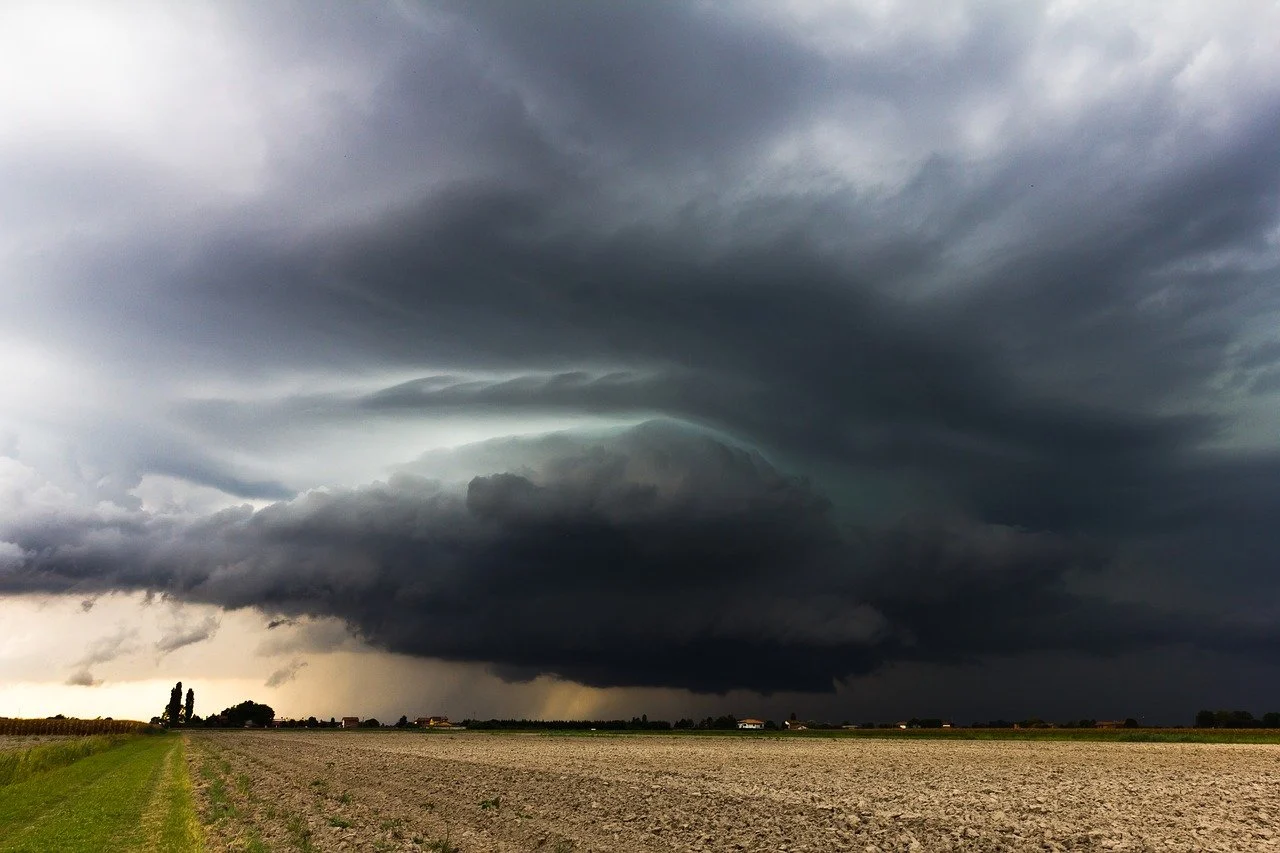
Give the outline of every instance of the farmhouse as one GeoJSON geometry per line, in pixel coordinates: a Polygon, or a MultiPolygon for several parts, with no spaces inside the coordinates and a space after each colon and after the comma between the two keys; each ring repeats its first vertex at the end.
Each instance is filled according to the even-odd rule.
{"type": "Polygon", "coordinates": [[[352,728],[357,728],[360,721],[359,717],[344,716],[342,719],[341,726],[343,729],[352,728]]]}
{"type": "Polygon", "coordinates": [[[765,724],[764,721],[751,718],[746,718],[737,721],[737,728],[744,730],[753,729],[751,730],[763,729],[765,724]]]}
{"type": "Polygon", "coordinates": [[[447,716],[431,716],[427,717],[418,717],[415,722],[419,727],[432,728],[447,728],[453,725],[447,716]]]}

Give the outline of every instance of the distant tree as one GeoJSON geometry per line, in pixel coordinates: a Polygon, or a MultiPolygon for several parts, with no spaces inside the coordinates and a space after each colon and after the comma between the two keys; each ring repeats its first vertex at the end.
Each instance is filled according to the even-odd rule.
{"type": "Polygon", "coordinates": [[[305,724],[307,728],[317,728],[320,724],[315,716],[311,716],[306,719],[305,724]]]}
{"type": "Polygon", "coordinates": [[[908,721],[908,728],[942,728],[943,722],[940,718],[913,718],[908,721]]]}
{"type": "Polygon", "coordinates": [[[1258,723],[1250,712],[1242,710],[1219,710],[1214,712],[1214,726],[1221,728],[1249,728],[1256,727],[1258,723]]]}
{"type": "Polygon", "coordinates": [[[179,681],[171,691],[170,698],[162,715],[163,724],[170,727],[180,725],[181,721],[182,699],[182,683],[179,681]]]}
{"type": "Polygon", "coordinates": [[[186,694],[185,706],[184,706],[182,719],[184,724],[189,723],[193,717],[194,707],[194,692],[193,688],[189,688],[186,694]]]}
{"type": "Polygon", "coordinates": [[[406,715],[402,715],[399,719],[395,724],[395,727],[400,728],[404,728],[408,727],[409,723],[406,715]]]}
{"type": "Polygon", "coordinates": [[[245,700],[244,702],[226,709],[218,715],[219,719],[218,725],[229,727],[242,728],[247,723],[265,727],[270,725],[275,715],[274,709],[267,705],[256,703],[251,700],[245,700]]]}
{"type": "Polygon", "coordinates": [[[1125,719],[1124,724],[1124,728],[1138,728],[1140,723],[1134,718],[1130,717],[1125,719]]]}
{"type": "Polygon", "coordinates": [[[1262,725],[1267,728],[1280,728],[1280,712],[1266,712],[1262,718],[1262,725]]]}
{"type": "Polygon", "coordinates": [[[1194,725],[1198,728],[1213,728],[1216,723],[1215,713],[1211,710],[1207,709],[1203,709],[1196,713],[1194,725]]]}
{"type": "Polygon", "coordinates": [[[362,728],[377,728],[382,726],[376,718],[369,718],[362,721],[357,725],[362,728]]]}

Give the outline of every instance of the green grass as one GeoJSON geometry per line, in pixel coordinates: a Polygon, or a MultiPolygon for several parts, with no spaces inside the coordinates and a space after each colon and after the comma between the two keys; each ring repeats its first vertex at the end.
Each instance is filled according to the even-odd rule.
{"type": "Polygon", "coordinates": [[[130,736],[120,735],[103,735],[77,738],[35,746],[27,749],[10,752],[0,752],[0,786],[21,782],[46,771],[69,765],[81,759],[119,745],[128,740],[130,736]]]}
{"type": "Polygon", "coordinates": [[[312,832],[300,816],[294,815],[287,820],[287,830],[291,841],[297,849],[306,853],[310,853],[316,849],[311,841],[312,832]]]}
{"type": "Polygon", "coordinates": [[[95,853],[99,851],[163,851],[167,853],[184,853],[203,849],[184,757],[184,743],[179,737],[135,738],[60,767],[51,768],[21,781],[0,788],[0,853],[55,851],[62,853],[95,853]]]}

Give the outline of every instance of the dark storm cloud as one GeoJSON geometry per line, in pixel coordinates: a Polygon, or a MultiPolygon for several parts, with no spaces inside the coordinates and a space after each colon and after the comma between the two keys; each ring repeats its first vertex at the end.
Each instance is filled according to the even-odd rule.
{"type": "Polygon", "coordinates": [[[146,517],[112,527],[112,536],[61,534],[62,546],[47,547],[13,529],[4,533],[33,557],[2,577],[4,591],[60,591],[86,588],[154,588],[180,599],[299,615],[339,617],[364,639],[391,651],[488,664],[506,678],[525,679],[547,672],[596,686],[649,685],[721,692],[729,689],[830,691],[836,679],[867,673],[893,661],[965,662],[1012,650],[1114,653],[1178,643],[1261,656],[1275,652],[1274,633],[1228,626],[1216,617],[1108,601],[1073,584],[1107,569],[1109,554],[1090,543],[966,520],[921,520],[893,529],[848,529],[833,518],[830,503],[804,482],[782,475],[756,453],[672,426],[653,423],[608,438],[552,440],[550,448],[525,442],[522,472],[477,476],[460,492],[409,474],[359,489],[314,494],[257,511],[231,510],[175,528],[146,517]]]}
{"type": "MultiPolygon", "coordinates": [[[[1262,602],[1275,597],[1280,461],[1257,440],[1276,419],[1277,222],[1280,216],[1280,100],[1267,60],[1178,32],[1162,40],[1132,21],[1077,17],[1037,4],[961,4],[940,24],[852,8],[827,20],[801,4],[785,22],[767,7],[642,3],[330,5],[312,16],[287,7],[228,6],[225,19],[243,38],[243,63],[260,82],[308,80],[267,99],[260,192],[245,202],[193,203],[194,214],[148,220],[162,177],[139,175],[136,205],[121,188],[147,160],[102,148],[67,153],[68,169],[33,171],[24,190],[77,220],[107,198],[128,237],[68,240],[29,277],[40,298],[0,298],[15,333],[30,326],[130,390],[67,427],[89,447],[70,462],[92,505],[45,516],[25,506],[0,523],[2,590],[86,594],[117,588],[153,589],[274,617],[337,616],[374,643],[398,651],[492,664],[511,679],[551,671],[589,683],[822,690],[835,678],[903,660],[948,664],[1018,651],[1104,654],[1185,645],[1258,657],[1275,650],[1262,602]],[[264,457],[332,427],[357,444],[368,425],[541,415],[671,419],[727,438],[723,444],[651,427],[607,440],[564,437],[425,456],[389,482],[289,497],[324,477],[265,469],[264,457]],[[150,473],[278,504],[199,517],[143,512],[135,490],[150,473]]],[[[41,420],[90,384],[30,404],[41,420]]],[[[40,145],[8,171],[49,156],[40,145]]]]}

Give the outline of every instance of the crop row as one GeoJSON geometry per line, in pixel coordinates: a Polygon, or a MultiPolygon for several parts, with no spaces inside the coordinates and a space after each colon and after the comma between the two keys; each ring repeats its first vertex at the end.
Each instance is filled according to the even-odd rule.
{"type": "Polygon", "coordinates": [[[75,736],[114,734],[141,734],[159,730],[155,727],[143,722],[128,720],[98,719],[87,720],[77,719],[26,719],[0,718],[0,736],[46,736],[50,735],[75,736]]]}

